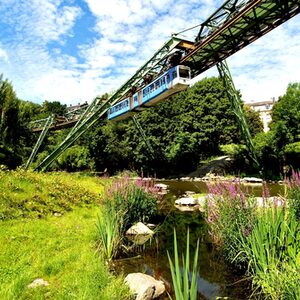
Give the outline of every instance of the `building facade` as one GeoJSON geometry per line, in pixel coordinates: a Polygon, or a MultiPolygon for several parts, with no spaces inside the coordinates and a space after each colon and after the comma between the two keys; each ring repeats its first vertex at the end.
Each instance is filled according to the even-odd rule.
{"type": "Polygon", "coordinates": [[[259,112],[259,114],[263,124],[264,132],[270,131],[269,130],[269,123],[270,123],[272,119],[271,114],[272,109],[275,102],[275,98],[273,98],[270,100],[262,101],[258,102],[254,102],[244,103],[254,110],[258,112],[259,112]]]}

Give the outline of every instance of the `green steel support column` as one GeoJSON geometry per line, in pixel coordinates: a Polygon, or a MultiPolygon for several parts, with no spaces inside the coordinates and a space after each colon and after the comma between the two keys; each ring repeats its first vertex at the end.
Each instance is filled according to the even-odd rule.
{"type": "Polygon", "coordinates": [[[242,101],[237,90],[236,89],[228,66],[225,60],[218,63],[217,66],[219,73],[224,85],[232,106],[234,114],[236,115],[240,128],[242,134],[244,138],[252,160],[255,165],[259,168],[259,164],[255,153],[253,144],[251,136],[249,129],[242,107],[242,101]]]}
{"type": "Polygon", "coordinates": [[[142,137],[148,148],[148,150],[151,156],[154,157],[154,150],[151,145],[145,134],[143,129],[135,115],[132,116],[134,117],[132,117],[135,124],[137,128],[142,136],[142,137]]]}
{"type": "Polygon", "coordinates": [[[54,116],[52,115],[48,117],[41,133],[35,145],[27,162],[26,161],[25,169],[29,169],[28,168],[32,162],[34,158],[46,135],[50,126],[52,125],[54,118],[54,116]]]}

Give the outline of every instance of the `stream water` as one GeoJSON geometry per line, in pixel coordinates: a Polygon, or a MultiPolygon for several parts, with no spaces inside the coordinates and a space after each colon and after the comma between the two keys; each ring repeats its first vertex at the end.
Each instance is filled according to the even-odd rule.
{"type": "MultiPolygon", "coordinates": [[[[236,269],[226,262],[222,254],[210,241],[205,221],[199,211],[195,212],[180,212],[174,206],[174,201],[186,191],[193,191],[197,193],[203,193],[207,192],[206,184],[201,182],[163,181],[162,183],[169,185],[169,192],[165,195],[160,204],[160,213],[155,222],[159,225],[155,237],[144,245],[137,247],[133,258],[127,258],[122,260],[116,261],[116,270],[125,274],[136,272],[146,273],[164,281],[172,295],[171,286],[172,280],[167,255],[167,250],[173,257],[173,228],[176,228],[179,253],[185,253],[187,227],[190,231],[190,235],[191,253],[195,250],[198,238],[200,242],[199,261],[198,284],[198,299],[215,299],[218,297],[229,297],[226,299],[248,299],[251,294],[251,282],[245,277],[244,272],[236,269]]],[[[282,192],[283,188],[277,184],[271,184],[269,187],[271,195],[275,195],[282,192]]],[[[253,185],[250,189],[250,193],[260,197],[261,194],[261,186],[253,185]]]]}

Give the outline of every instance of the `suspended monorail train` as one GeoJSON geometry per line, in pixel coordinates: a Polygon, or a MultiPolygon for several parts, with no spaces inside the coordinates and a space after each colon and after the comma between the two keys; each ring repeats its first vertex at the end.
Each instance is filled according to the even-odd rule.
{"type": "Polygon", "coordinates": [[[191,71],[189,67],[181,65],[179,65],[170,69],[162,75],[157,78],[149,84],[139,90],[130,97],[124,99],[111,107],[108,111],[108,120],[121,120],[126,118],[133,114],[133,113],[141,111],[148,107],[150,107],[167,98],[174,94],[184,90],[188,88],[190,84],[191,76],[191,71]]]}

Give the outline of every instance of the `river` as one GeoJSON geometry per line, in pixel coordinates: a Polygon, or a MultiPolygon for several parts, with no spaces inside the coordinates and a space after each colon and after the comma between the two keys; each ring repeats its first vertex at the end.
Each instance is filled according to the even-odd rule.
{"type": "MultiPolygon", "coordinates": [[[[218,248],[211,243],[205,221],[199,211],[195,212],[180,212],[174,206],[174,201],[186,191],[193,191],[197,193],[203,193],[207,192],[207,188],[206,183],[202,182],[166,181],[161,181],[169,186],[169,192],[165,195],[160,204],[160,214],[156,217],[155,223],[159,224],[155,237],[144,245],[138,247],[133,255],[139,254],[139,257],[116,261],[116,268],[118,272],[123,272],[125,275],[132,272],[140,272],[149,274],[168,283],[172,283],[167,254],[168,250],[172,257],[173,251],[173,228],[176,228],[180,254],[185,250],[187,227],[190,231],[191,252],[195,250],[197,239],[201,240],[200,241],[198,283],[198,299],[216,299],[216,297],[228,297],[229,299],[242,300],[249,298],[251,294],[251,283],[244,274],[244,271],[235,269],[233,266],[227,263],[218,248]]],[[[270,194],[275,196],[279,193],[283,193],[283,187],[277,184],[269,184],[270,194]]],[[[258,185],[253,185],[248,187],[248,191],[256,196],[261,196],[262,187],[258,185]]]]}

